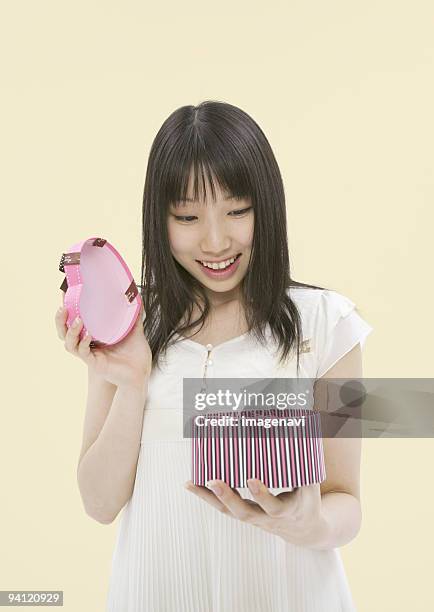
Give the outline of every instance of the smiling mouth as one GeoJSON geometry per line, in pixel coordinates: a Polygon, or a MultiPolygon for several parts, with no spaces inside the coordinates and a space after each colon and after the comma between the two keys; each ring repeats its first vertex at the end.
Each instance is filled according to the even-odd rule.
{"type": "MultiPolygon", "coordinates": [[[[214,268],[209,266],[205,266],[202,262],[201,260],[194,260],[199,263],[205,268],[214,271],[224,270],[229,268],[230,267],[238,260],[241,255],[241,253],[239,253],[234,257],[234,261],[223,268],[218,267],[222,262],[205,262],[208,263],[217,264],[218,268],[214,268]]],[[[227,261],[233,258],[231,257],[222,261],[227,261]]]]}

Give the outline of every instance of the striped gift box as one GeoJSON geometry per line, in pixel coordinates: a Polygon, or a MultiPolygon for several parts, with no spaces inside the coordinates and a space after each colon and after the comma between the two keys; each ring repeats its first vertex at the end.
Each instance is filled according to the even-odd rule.
{"type": "Polygon", "coordinates": [[[258,478],[269,488],[293,488],[322,482],[326,479],[321,429],[320,413],[314,410],[292,409],[271,409],[244,411],[240,413],[218,413],[206,414],[207,419],[222,419],[236,417],[235,425],[230,426],[224,421],[214,425],[203,420],[200,425],[195,418],[192,422],[192,480],[195,485],[205,485],[209,480],[220,479],[233,488],[247,487],[247,479],[258,478]],[[262,423],[267,419],[270,426],[265,428],[262,423]],[[274,425],[270,419],[280,419],[274,425]],[[288,426],[288,419],[292,419],[292,424],[288,426]]]}

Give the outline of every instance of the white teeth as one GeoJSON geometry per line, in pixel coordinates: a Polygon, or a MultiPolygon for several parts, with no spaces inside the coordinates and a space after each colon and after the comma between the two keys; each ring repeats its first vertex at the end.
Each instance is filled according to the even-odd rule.
{"type": "Polygon", "coordinates": [[[202,261],[201,263],[206,267],[213,269],[223,269],[227,267],[232,263],[235,261],[236,257],[227,260],[223,262],[217,263],[210,263],[202,261]]]}

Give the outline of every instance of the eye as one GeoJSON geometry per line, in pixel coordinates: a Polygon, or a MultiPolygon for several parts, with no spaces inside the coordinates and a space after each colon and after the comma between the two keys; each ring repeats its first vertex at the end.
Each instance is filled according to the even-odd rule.
{"type": "Polygon", "coordinates": [[[194,216],[178,216],[174,215],[174,218],[179,221],[184,222],[188,222],[188,220],[197,218],[194,216]]]}
{"type": "Polygon", "coordinates": [[[250,205],[250,207],[243,209],[236,210],[234,211],[230,211],[232,212],[228,214],[234,214],[235,217],[242,216],[240,215],[250,210],[252,208],[250,205]]]}

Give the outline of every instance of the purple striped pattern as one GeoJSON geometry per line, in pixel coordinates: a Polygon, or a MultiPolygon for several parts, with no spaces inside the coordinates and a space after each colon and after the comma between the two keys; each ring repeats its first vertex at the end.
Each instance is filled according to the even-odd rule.
{"type": "Polygon", "coordinates": [[[220,479],[232,487],[247,487],[247,479],[258,478],[269,488],[297,487],[322,482],[326,479],[319,411],[296,409],[270,409],[266,410],[243,411],[239,414],[229,413],[207,414],[208,418],[227,416],[236,416],[240,420],[237,426],[200,426],[192,421],[192,480],[194,484],[204,486],[209,480],[220,479]],[[268,429],[256,424],[241,425],[241,415],[250,418],[297,418],[304,417],[304,426],[271,425],[268,429]]]}

